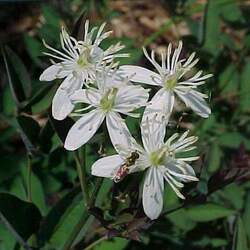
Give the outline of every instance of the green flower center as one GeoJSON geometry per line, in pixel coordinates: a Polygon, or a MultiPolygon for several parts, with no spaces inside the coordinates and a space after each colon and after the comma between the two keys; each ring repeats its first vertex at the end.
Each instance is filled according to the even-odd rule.
{"type": "Polygon", "coordinates": [[[181,77],[184,72],[184,68],[182,68],[181,64],[180,64],[176,66],[176,69],[174,73],[170,75],[167,75],[164,80],[164,86],[166,90],[174,90],[175,87],[177,83],[179,78],[181,77]]]}
{"type": "Polygon", "coordinates": [[[173,75],[168,76],[164,82],[164,86],[166,90],[173,90],[175,87],[177,83],[178,78],[177,74],[173,74],[173,75]]]}
{"type": "Polygon", "coordinates": [[[88,48],[84,48],[80,54],[78,59],[77,62],[78,66],[81,68],[83,68],[87,66],[90,62],[90,49],[88,48]]]}
{"type": "Polygon", "coordinates": [[[88,63],[88,61],[86,57],[82,56],[81,55],[77,61],[77,64],[82,68],[86,66],[88,63]]]}
{"type": "Polygon", "coordinates": [[[102,110],[105,112],[109,112],[112,108],[114,104],[115,100],[118,90],[117,88],[112,88],[108,90],[105,94],[100,101],[100,105],[102,110]]]}
{"type": "Polygon", "coordinates": [[[165,147],[161,149],[150,153],[149,158],[150,163],[154,166],[158,166],[162,164],[163,163],[166,156],[166,149],[165,147]]]}
{"type": "Polygon", "coordinates": [[[162,147],[162,148],[156,151],[151,152],[149,155],[149,160],[152,166],[159,166],[163,164],[167,161],[174,157],[174,152],[169,151],[169,149],[165,146],[162,147]]]}

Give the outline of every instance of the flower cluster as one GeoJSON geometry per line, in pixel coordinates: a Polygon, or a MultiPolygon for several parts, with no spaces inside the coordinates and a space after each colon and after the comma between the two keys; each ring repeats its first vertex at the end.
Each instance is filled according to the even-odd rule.
{"type": "Polygon", "coordinates": [[[55,119],[62,120],[69,116],[79,117],[68,133],[64,145],[67,150],[75,150],[87,143],[94,135],[104,121],[112,143],[118,154],[101,158],[92,165],[92,175],[110,178],[115,182],[121,181],[129,174],[140,171],[146,171],[143,186],[142,201],[145,214],[151,219],[156,219],[160,215],[163,205],[164,179],[181,199],[185,198],[180,191],[185,182],[197,181],[195,173],[189,163],[197,159],[199,157],[181,157],[180,153],[193,150],[197,137],[188,135],[188,130],[181,135],[175,133],[165,141],[166,128],[175,104],[176,96],[201,117],[208,117],[211,111],[204,99],[208,97],[197,90],[198,86],[204,84],[206,79],[213,75],[202,75],[202,71],[193,74],[193,69],[199,60],[195,58],[195,52],[186,59],[181,57],[182,47],[182,42],[173,50],[171,43],[168,47],[167,53],[161,53],[161,65],[156,61],[154,50],[150,54],[143,48],[144,55],[155,68],[157,72],[142,67],[131,65],[120,65],[115,60],[120,57],[130,56],[119,51],[125,47],[119,43],[111,46],[105,50],[101,47],[101,42],[109,36],[111,32],[103,32],[105,24],[89,30],[89,21],[85,22],[85,33],[82,41],[78,41],[67,33],[63,27],[60,37],[62,50],[58,51],[45,43],[45,47],[52,53],[44,53],[57,61],[52,61],[52,65],[44,71],[40,77],[40,81],[51,81],[57,78],[64,78],[55,95],[52,102],[52,114],[55,119]],[[142,142],[142,146],[133,138],[121,114],[138,118],[140,114],[133,112],[142,107],[145,107],[140,124],[142,142]],[[149,101],[149,90],[142,87],[139,83],[155,86],[159,90],[149,101]]]}

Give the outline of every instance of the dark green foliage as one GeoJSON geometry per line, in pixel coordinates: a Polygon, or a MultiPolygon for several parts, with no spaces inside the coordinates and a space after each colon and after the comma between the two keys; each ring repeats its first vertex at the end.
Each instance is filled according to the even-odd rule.
{"type": "Polygon", "coordinates": [[[20,236],[26,240],[27,239],[33,234],[37,232],[38,231],[41,219],[41,215],[38,209],[35,205],[28,202],[23,201],[14,196],[10,194],[4,193],[0,193],[0,210],[1,216],[4,216],[6,220],[10,223],[13,228],[20,236]]]}
{"type": "MultiPolygon", "coordinates": [[[[198,250],[250,250],[250,77],[250,24],[250,7],[248,1],[224,0],[211,0],[203,1],[189,0],[167,1],[154,1],[154,8],[145,1],[133,5],[135,1],[119,1],[67,0],[65,1],[22,1],[26,3],[0,4],[0,38],[1,42],[0,113],[0,250],[13,250],[27,248],[50,250],[83,249],[95,241],[100,242],[91,249],[102,250],[141,249],[198,250]],[[197,153],[202,157],[193,165],[200,179],[199,183],[186,184],[183,192],[186,197],[186,201],[180,201],[166,184],[163,215],[156,221],[149,221],[144,215],[141,202],[141,185],[144,174],[138,173],[126,177],[123,182],[114,185],[112,181],[91,176],[90,171],[93,162],[105,154],[109,155],[114,153],[107,135],[105,126],[101,128],[84,149],[78,151],[80,164],[87,172],[86,178],[90,191],[90,207],[86,208],[83,201],[73,153],[65,151],[63,144],[68,131],[74,121],[69,117],[62,121],[55,121],[51,115],[51,102],[60,81],[46,82],[39,82],[39,75],[50,63],[47,57],[43,56],[42,52],[46,51],[42,43],[42,39],[55,48],[60,48],[59,34],[61,25],[65,26],[70,33],[79,38],[83,36],[85,18],[89,17],[92,26],[106,20],[110,30],[123,15],[128,16],[115,27],[120,32],[119,25],[131,25],[131,33],[136,25],[139,32],[128,37],[122,33],[122,37],[111,37],[101,45],[105,48],[118,41],[126,45],[131,58],[120,59],[121,64],[138,64],[150,68],[150,64],[146,63],[140,46],[152,48],[166,46],[166,42],[175,42],[179,39],[184,41],[185,55],[195,51],[200,59],[198,68],[214,75],[202,88],[204,93],[208,94],[212,113],[208,119],[199,119],[187,109],[185,112],[176,112],[168,127],[167,135],[190,128],[193,134],[199,135],[197,153]],[[153,16],[162,18],[161,11],[167,16],[155,31],[149,23],[155,21],[152,15],[146,16],[149,11],[154,12],[153,16]],[[17,32],[19,21],[28,16],[32,21],[26,29],[17,32]],[[149,24],[142,33],[140,25],[149,24]],[[116,5],[112,1],[121,3],[116,5]]],[[[134,137],[140,141],[139,127],[136,119],[129,117],[125,120],[134,137]]]]}

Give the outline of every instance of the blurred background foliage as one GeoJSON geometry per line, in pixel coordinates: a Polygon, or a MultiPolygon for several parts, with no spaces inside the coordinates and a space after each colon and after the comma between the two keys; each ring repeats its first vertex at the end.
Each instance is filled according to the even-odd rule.
{"type": "MultiPolygon", "coordinates": [[[[24,1],[0,1],[0,39],[2,50],[0,61],[0,238],[0,250],[33,249],[55,250],[60,249],[96,249],[100,250],[143,249],[179,249],[194,250],[221,249],[246,250],[250,249],[250,62],[250,2],[242,0],[118,0],[76,0],[24,1]],[[112,181],[99,179],[89,175],[91,164],[102,155],[114,152],[104,130],[100,131],[80,153],[82,166],[86,167],[93,202],[91,210],[87,212],[82,201],[73,155],[63,149],[63,140],[72,120],[57,122],[51,118],[50,111],[51,101],[59,82],[49,83],[38,82],[39,75],[49,64],[48,59],[41,54],[45,49],[42,44],[42,39],[59,49],[59,33],[62,25],[66,26],[69,32],[78,36],[83,13],[94,24],[100,24],[105,21],[108,28],[114,30],[113,36],[102,45],[107,46],[114,41],[123,41],[132,57],[120,60],[122,64],[135,63],[151,68],[142,53],[141,46],[160,51],[166,49],[169,42],[176,44],[180,39],[184,41],[183,57],[195,50],[200,58],[199,68],[215,75],[204,87],[204,91],[209,95],[209,101],[212,108],[212,115],[207,119],[199,119],[188,110],[180,112],[184,108],[177,105],[168,129],[168,134],[186,129],[199,136],[198,153],[201,157],[194,167],[200,178],[199,184],[188,184],[183,191],[187,197],[184,203],[178,200],[168,186],[165,191],[164,212],[159,221],[151,222],[145,219],[140,202],[138,183],[142,176],[137,174],[127,177],[122,183],[114,185],[112,181]],[[111,240],[104,240],[107,233],[111,240]]],[[[127,121],[129,127],[136,138],[140,139],[138,122],[130,117],[127,121]]]]}

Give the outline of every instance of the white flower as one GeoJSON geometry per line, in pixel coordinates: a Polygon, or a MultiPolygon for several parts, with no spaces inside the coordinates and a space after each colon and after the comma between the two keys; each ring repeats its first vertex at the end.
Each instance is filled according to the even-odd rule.
{"type": "Polygon", "coordinates": [[[96,132],[106,117],[106,123],[110,138],[113,145],[122,144],[128,145],[128,139],[131,136],[125,123],[119,113],[120,113],[130,116],[138,117],[138,114],[131,113],[134,110],[146,105],[149,96],[148,91],[141,87],[132,85],[127,83],[128,79],[119,79],[119,76],[115,73],[111,75],[104,72],[98,76],[96,82],[97,88],[91,87],[77,91],[70,97],[73,104],[74,103],[83,103],[87,104],[87,107],[83,109],[77,110],[71,115],[82,116],[72,127],[69,131],[65,141],[64,147],[68,150],[74,150],[85,144],[96,132]],[[82,111],[88,110],[93,109],[87,113],[82,113],[82,111]]]}
{"type": "Polygon", "coordinates": [[[100,46],[101,42],[110,35],[111,32],[103,33],[105,23],[101,25],[95,37],[94,34],[98,28],[95,27],[89,31],[89,21],[87,20],[85,24],[85,32],[83,41],[78,41],[69,35],[63,27],[60,36],[62,50],[60,51],[53,48],[44,42],[45,47],[51,51],[51,53],[46,52],[44,53],[54,59],[58,60],[59,62],[52,61],[53,65],[47,68],[40,76],[40,81],[51,81],[58,78],[66,78],[64,80],[58,89],[53,99],[52,106],[52,114],[55,119],[62,120],[73,110],[74,106],[70,101],[69,95],[75,92],[74,91],[82,88],[84,81],[95,76],[95,72],[102,69],[102,67],[107,65],[116,66],[117,64],[113,62],[114,58],[119,57],[127,57],[129,54],[117,54],[118,51],[125,47],[118,43],[115,45],[111,45],[107,50],[103,50],[100,46]]]}
{"type": "Polygon", "coordinates": [[[153,50],[150,57],[145,49],[143,48],[144,53],[146,57],[156,69],[158,73],[149,70],[138,66],[126,65],[119,67],[125,75],[132,75],[131,81],[133,81],[162,87],[160,89],[152,99],[149,106],[146,109],[144,118],[148,117],[150,119],[157,113],[162,112],[166,114],[171,113],[174,106],[175,94],[189,107],[195,112],[202,117],[208,117],[211,111],[204,99],[206,95],[201,93],[196,90],[198,86],[204,84],[206,79],[210,78],[212,75],[210,74],[202,76],[202,71],[198,71],[193,77],[184,77],[197,63],[199,59],[195,59],[195,53],[192,53],[188,59],[179,59],[182,48],[182,42],[180,41],[177,50],[176,48],[172,54],[172,45],[169,43],[167,54],[162,52],[162,62],[160,66],[155,59],[155,54],[153,50]]]}
{"type": "Polygon", "coordinates": [[[95,162],[92,167],[92,174],[97,176],[106,177],[116,180],[120,177],[121,167],[124,167],[131,158],[133,152],[136,152],[138,155],[131,166],[128,166],[126,174],[146,170],[147,168],[143,186],[143,207],[146,215],[152,220],[158,218],[162,210],[163,204],[164,180],[170,185],[180,199],[184,199],[184,197],[179,190],[179,189],[183,187],[183,182],[198,181],[196,177],[193,168],[186,162],[195,161],[199,157],[184,157],[178,156],[179,153],[189,151],[194,149],[193,143],[197,141],[197,137],[193,136],[188,137],[188,131],[181,135],[175,134],[169,138],[166,142],[164,142],[165,132],[165,124],[162,120],[163,118],[159,119],[155,116],[150,122],[147,118],[146,122],[141,125],[143,148],[136,144],[132,138],[129,149],[123,146],[117,147],[119,150],[119,154],[102,158],[95,162]]]}

